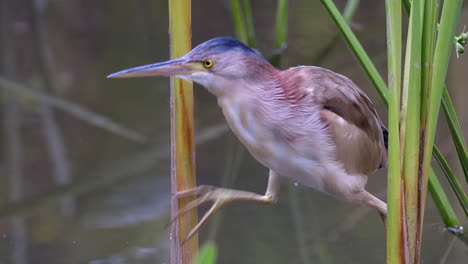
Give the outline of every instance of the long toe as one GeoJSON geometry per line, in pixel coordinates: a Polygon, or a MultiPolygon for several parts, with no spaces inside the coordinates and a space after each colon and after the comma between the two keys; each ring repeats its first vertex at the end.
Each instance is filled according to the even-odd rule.
{"type": "Polygon", "coordinates": [[[195,208],[207,202],[211,202],[213,203],[212,207],[208,210],[197,225],[192,229],[183,242],[187,241],[191,237],[198,232],[198,231],[217,210],[229,203],[235,201],[244,201],[268,204],[274,202],[271,195],[261,195],[246,191],[221,188],[210,186],[201,186],[176,193],[175,196],[179,198],[195,195],[199,195],[199,197],[190,202],[175,215],[171,220],[171,222],[175,220],[182,215],[195,208]]]}

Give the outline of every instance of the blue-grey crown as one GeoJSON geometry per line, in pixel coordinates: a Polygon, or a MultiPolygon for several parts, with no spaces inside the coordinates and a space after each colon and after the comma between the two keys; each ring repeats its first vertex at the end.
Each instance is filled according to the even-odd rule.
{"type": "Polygon", "coordinates": [[[204,42],[200,44],[193,49],[191,53],[220,53],[232,50],[237,50],[245,53],[249,55],[258,57],[263,58],[258,52],[251,48],[246,45],[240,41],[231,37],[217,37],[204,42]]]}

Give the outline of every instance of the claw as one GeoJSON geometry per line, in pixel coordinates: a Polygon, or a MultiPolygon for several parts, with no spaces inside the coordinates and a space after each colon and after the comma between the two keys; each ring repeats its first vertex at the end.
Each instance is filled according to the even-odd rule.
{"type": "Polygon", "coordinates": [[[169,224],[174,222],[178,218],[193,209],[207,202],[213,202],[212,206],[204,215],[197,225],[191,230],[187,236],[180,244],[183,244],[196,234],[199,230],[216,211],[225,205],[233,201],[247,201],[265,203],[270,203],[274,202],[271,195],[264,195],[264,196],[249,192],[238,190],[219,188],[212,186],[202,185],[197,187],[179,192],[174,194],[177,198],[181,198],[196,195],[200,197],[188,203],[185,207],[178,211],[176,215],[171,219],[169,224]]]}
{"type": "Polygon", "coordinates": [[[191,230],[187,236],[181,243],[182,246],[186,241],[187,241],[195,234],[197,233],[200,228],[210,217],[214,215],[214,213],[222,206],[218,204],[220,203],[219,202],[215,202],[212,206],[205,214],[196,226],[191,230]]]}
{"type": "Polygon", "coordinates": [[[174,194],[177,198],[181,198],[193,195],[203,195],[217,188],[212,186],[206,185],[201,185],[194,188],[189,189],[178,192],[174,194]]]}
{"type": "Polygon", "coordinates": [[[174,194],[177,198],[181,198],[194,195],[201,195],[201,196],[190,202],[183,208],[177,212],[177,214],[173,217],[171,219],[167,226],[168,226],[181,216],[185,214],[191,210],[196,208],[202,204],[206,202],[213,201],[214,203],[208,211],[204,215],[197,225],[192,229],[186,237],[181,243],[182,246],[186,242],[198,232],[200,228],[218,209],[222,207],[223,204],[227,203],[227,201],[222,201],[217,198],[216,195],[209,195],[216,190],[216,187],[203,185],[197,187],[179,192],[174,194]]]}
{"type": "Polygon", "coordinates": [[[194,200],[188,203],[185,207],[178,211],[176,215],[171,219],[171,223],[176,220],[180,216],[185,214],[191,210],[208,201],[209,201],[208,197],[204,196],[197,198],[194,200]]]}

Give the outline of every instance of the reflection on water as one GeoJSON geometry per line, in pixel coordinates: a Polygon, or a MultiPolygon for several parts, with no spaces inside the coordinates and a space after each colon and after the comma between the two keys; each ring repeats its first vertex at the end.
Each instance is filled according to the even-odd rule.
{"type": "Polygon", "coordinates": [[[154,259],[159,255],[164,253],[161,248],[141,248],[134,247],[126,249],[125,248],[125,252],[119,253],[114,254],[106,258],[102,259],[98,259],[89,261],[89,264],[124,264],[128,263],[139,264],[146,264],[154,263],[154,259]]]}
{"type": "Polygon", "coordinates": [[[133,181],[127,185],[123,186],[116,186],[106,193],[94,198],[92,203],[87,204],[85,212],[81,217],[83,226],[88,229],[95,229],[116,228],[135,225],[147,221],[166,220],[167,213],[170,209],[170,177],[152,178],[146,177],[145,179],[133,181]]]}
{"type": "MultiPolygon", "coordinates": [[[[1,149],[0,160],[0,223],[0,263],[24,264],[89,263],[169,263],[169,183],[170,179],[169,100],[168,79],[108,80],[104,76],[119,69],[168,59],[167,1],[43,1],[23,0],[0,2],[0,86],[9,88],[0,90],[1,149]],[[73,176],[72,183],[59,177],[65,175],[73,176]],[[68,202],[62,202],[64,196],[70,196],[68,202]]],[[[219,264],[253,263],[304,264],[312,263],[383,263],[385,258],[385,232],[379,216],[366,208],[339,201],[285,180],[279,202],[271,206],[234,204],[223,209],[201,232],[201,239],[213,239],[219,247],[219,264]]],[[[215,98],[199,87],[195,88],[198,183],[220,185],[263,193],[266,186],[267,171],[245,151],[231,133],[227,133],[224,121],[215,98]]],[[[318,1],[291,1],[289,37],[290,41],[283,61],[284,65],[310,64],[336,34],[335,28],[318,1]]],[[[467,245],[446,232],[434,205],[429,200],[425,222],[423,254],[424,263],[467,263],[467,245]]],[[[384,5],[382,1],[362,1],[355,22],[355,30],[381,71],[386,67],[385,56],[384,5]]],[[[193,6],[193,42],[198,43],[213,37],[233,34],[228,2],[202,0],[193,6]]],[[[366,91],[378,106],[382,117],[386,115],[377,95],[343,43],[339,41],[322,65],[350,77],[366,91]]],[[[271,35],[275,10],[270,1],[262,0],[253,4],[259,49],[267,56],[272,53],[271,35]]],[[[454,61],[448,84],[462,122],[463,131],[468,131],[467,112],[462,110],[466,100],[465,77],[468,60],[463,57],[454,61]]],[[[442,124],[437,143],[455,167],[457,173],[461,173],[446,127],[442,124]]],[[[386,172],[381,171],[369,178],[369,191],[385,198],[386,172]]],[[[461,25],[468,23],[468,13],[465,7],[461,25]]],[[[461,209],[456,207],[459,217],[464,218],[461,209]]]]}

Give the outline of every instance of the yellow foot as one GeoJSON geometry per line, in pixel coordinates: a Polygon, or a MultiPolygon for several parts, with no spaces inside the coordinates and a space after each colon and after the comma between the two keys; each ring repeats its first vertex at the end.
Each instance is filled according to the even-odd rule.
{"type": "Polygon", "coordinates": [[[179,198],[195,195],[200,196],[192,201],[179,211],[171,220],[171,222],[178,218],[180,216],[206,202],[212,202],[213,204],[209,210],[205,214],[199,222],[190,232],[182,242],[182,245],[195,234],[197,233],[201,226],[205,224],[208,218],[212,216],[219,209],[230,202],[237,201],[244,201],[268,204],[275,202],[273,195],[268,194],[264,195],[260,195],[255,193],[240,190],[236,190],[204,185],[202,185],[195,188],[179,192],[174,195],[179,198]]]}

